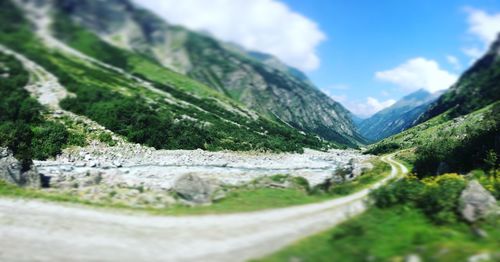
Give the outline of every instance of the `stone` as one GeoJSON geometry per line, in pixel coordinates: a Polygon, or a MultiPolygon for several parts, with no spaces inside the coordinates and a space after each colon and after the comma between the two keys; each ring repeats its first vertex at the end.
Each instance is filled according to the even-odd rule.
{"type": "Polygon", "coordinates": [[[32,166],[30,168],[28,171],[23,172],[21,162],[14,157],[11,151],[5,148],[0,148],[0,180],[3,180],[11,184],[23,187],[41,188],[41,178],[37,171],[36,167],[32,166]]]}
{"type": "Polygon", "coordinates": [[[40,175],[35,167],[31,167],[30,169],[22,174],[23,182],[21,185],[21,186],[33,188],[41,188],[42,186],[42,182],[41,175],[40,175]]]}
{"type": "Polygon", "coordinates": [[[419,255],[415,254],[410,254],[406,256],[404,260],[406,262],[421,262],[422,260],[419,255]]]}
{"type": "Polygon", "coordinates": [[[481,238],[488,238],[488,233],[482,229],[476,226],[473,226],[472,229],[473,234],[478,237],[481,238]]]}
{"type": "Polygon", "coordinates": [[[122,163],[119,161],[115,161],[117,160],[113,161],[112,163],[114,166],[120,168],[118,167],[122,167],[122,163]]]}
{"type": "Polygon", "coordinates": [[[491,254],[487,253],[481,253],[472,256],[467,259],[467,262],[483,262],[492,261],[491,258],[492,258],[491,254]]]}
{"type": "Polygon", "coordinates": [[[488,191],[476,180],[474,180],[469,182],[466,188],[462,192],[460,198],[459,210],[463,218],[469,222],[474,222],[479,219],[483,218],[492,212],[497,208],[496,200],[489,191],[488,191]]]}
{"type": "Polygon", "coordinates": [[[173,190],[183,199],[189,202],[197,204],[202,204],[211,203],[211,198],[213,191],[213,189],[210,184],[203,180],[199,177],[193,174],[189,173],[180,176],[174,183],[173,190]]]}
{"type": "Polygon", "coordinates": [[[11,152],[7,152],[6,150],[2,150],[2,151],[1,155],[4,156],[0,158],[0,178],[8,183],[18,185],[20,185],[21,181],[22,169],[21,163],[15,158],[13,157],[11,152]]]}

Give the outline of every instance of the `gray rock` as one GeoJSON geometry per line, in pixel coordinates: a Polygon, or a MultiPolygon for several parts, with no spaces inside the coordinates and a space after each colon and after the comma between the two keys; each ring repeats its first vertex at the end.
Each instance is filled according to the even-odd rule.
{"type": "Polygon", "coordinates": [[[2,158],[0,158],[0,178],[8,183],[18,185],[20,185],[21,181],[22,168],[21,164],[17,159],[13,157],[11,153],[4,149],[2,149],[2,158]]]}
{"type": "Polygon", "coordinates": [[[33,166],[27,171],[23,173],[21,162],[15,158],[12,154],[12,152],[5,148],[0,148],[0,179],[5,181],[8,183],[24,187],[32,187],[37,188],[41,187],[41,179],[35,167],[33,166]]]}
{"type": "Polygon", "coordinates": [[[374,167],[371,163],[367,162],[361,162],[359,159],[353,158],[349,160],[349,163],[343,166],[338,168],[335,173],[332,181],[336,183],[341,183],[343,182],[352,180],[362,175],[363,171],[370,170],[374,167]]]}
{"type": "Polygon", "coordinates": [[[411,255],[407,255],[404,260],[406,262],[420,262],[422,261],[419,255],[415,254],[409,254],[411,255]]]}
{"type": "Polygon", "coordinates": [[[22,175],[23,180],[21,186],[33,188],[41,188],[42,186],[41,175],[40,175],[35,167],[31,167],[28,171],[24,172],[22,175]]]}
{"type": "Polygon", "coordinates": [[[213,189],[211,185],[197,176],[193,174],[183,174],[175,181],[173,189],[181,198],[189,202],[197,204],[202,204],[211,203],[211,198],[213,191],[213,189]]]}
{"type": "Polygon", "coordinates": [[[484,261],[484,262],[488,261],[492,261],[491,258],[492,258],[491,254],[487,253],[482,253],[471,256],[467,260],[467,262],[480,262],[484,261]]]}
{"type": "Polygon", "coordinates": [[[474,181],[470,181],[466,188],[462,192],[460,197],[460,201],[459,210],[462,215],[464,219],[470,222],[474,222],[481,218],[485,217],[493,211],[497,206],[496,199],[492,196],[490,192],[485,189],[477,180],[472,180],[474,181]]]}
{"type": "Polygon", "coordinates": [[[478,227],[474,226],[473,225],[472,230],[473,234],[478,237],[483,238],[488,238],[488,233],[482,229],[478,227]]]}

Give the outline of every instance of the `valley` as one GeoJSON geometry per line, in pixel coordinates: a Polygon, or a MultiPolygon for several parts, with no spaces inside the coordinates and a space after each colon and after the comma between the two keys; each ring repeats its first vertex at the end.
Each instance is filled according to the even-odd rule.
{"type": "Polygon", "coordinates": [[[0,230],[3,236],[11,240],[3,246],[4,250],[0,255],[3,260],[14,261],[34,260],[45,261],[63,260],[86,261],[105,257],[110,260],[130,261],[145,260],[190,261],[244,261],[271,253],[302,237],[321,231],[360,213],[366,209],[365,200],[370,189],[377,188],[396,176],[405,175],[407,168],[388,156],[382,159],[391,165],[391,175],[368,188],[348,196],[324,202],[294,207],[228,215],[220,215],[177,217],[164,217],[141,214],[126,214],[97,209],[80,208],[73,205],[65,205],[29,200],[20,200],[0,199],[0,208],[2,214],[0,230]],[[15,247],[20,245],[24,246],[33,251],[29,254],[21,252],[15,247]],[[50,241],[51,248],[34,243],[46,243],[50,241]],[[55,250],[66,250],[62,254],[55,250]]]}
{"type": "MultiPolygon", "coordinates": [[[[481,56],[477,55],[463,70],[455,57],[453,74],[439,67],[437,62],[419,58],[420,64],[405,64],[393,70],[375,72],[375,79],[402,85],[400,90],[392,89],[402,98],[379,101],[371,96],[393,97],[388,88],[356,94],[358,99],[339,94],[359,87],[335,83],[326,89],[316,85],[317,74],[302,71],[282,61],[283,55],[253,50],[206,32],[170,21],[154,10],[146,9],[136,0],[0,0],[0,243],[0,261],[411,261],[498,261],[500,237],[500,103],[500,33],[491,39],[481,56]],[[421,79],[417,74],[423,64],[431,67],[422,69],[433,79],[421,79]],[[366,118],[359,117],[371,107],[378,109],[366,118]],[[367,104],[353,104],[367,95],[367,104]],[[451,79],[455,84],[437,88],[451,79]]],[[[290,19],[305,22],[283,26],[318,29],[299,14],[290,19]]],[[[359,59],[360,53],[345,53],[344,62],[359,59]]],[[[281,12],[289,11],[281,1],[271,0],[281,12]]],[[[301,49],[310,39],[293,42],[294,49],[301,49]]],[[[343,74],[338,66],[327,75],[343,74]]],[[[267,31],[271,24],[257,23],[267,31]]]]}

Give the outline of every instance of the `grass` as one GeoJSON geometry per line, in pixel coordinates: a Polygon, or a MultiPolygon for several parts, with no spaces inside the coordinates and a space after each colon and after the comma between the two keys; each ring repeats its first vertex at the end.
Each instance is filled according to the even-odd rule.
{"type": "Polygon", "coordinates": [[[311,192],[301,189],[258,188],[256,189],[250,189],[242,187],[231,190],[226,197],[208,206],[197,206],[191,207],[178,204],[162,209],[150,207],[142,208],[134,208],[119,204],[103,203],[97,203],[82,199],[68,193],[50,193],[43,190],[20,188],[0,181],[0,197],[7,197],[44,200],[62,202],[81,204],[94,207],[102,207],[114,209],[146,212],[155,215],[170,215],[213,214],[245,212],[276,208],[281,208],[290,206],[306,204],[329,200],[338,197],[350,194],[365,188],[386,176],[388,173],[388,165],[382,162],[376,162],[374,169],[366,172],[361,176],[353,181],[347,182],[341,185],[342,190],[323,193],[311,192]]]}
{"type": "Polygon", "coordinates": [[[370,185],[371,185],[390,174],[391,166],[383,162],[379,159],[375,159],[377,160],[372,161],[373,169],[364,171],[363,175],[351,181],[339,184],[334,184],[328,188],[326,194],[333,196],[343,196],[351,194],[355,192],[363,189],[370,185]]]}
{"type": "Polygon", "coordinates": [[[415,158],[416,160],[415,149],[413,148],[409,148],[411,149],[402,150],[395,153],[395,158],[401,163],[409,170],[413,170],[414,166],[415,158]]]}
{"type": "Polygon", "coordinates": [[[171,208],[163,210],[153,210],[153,213],[165,215],[188,214],[212,214],[223,213],[244,212],[248,212],[274,208],[280,208],[297,205],[306,204],[327,200],[332,198],[326,195],[311,195],[302,190],[294,189],[283,189],[261,188],[259,189],[240,189],[229,193],[227,197],[209,206],[189,207],[187,206],[177,205],[171,208]]]}
{"type": "Polygon", "coordinates": [[[296,205],[312,203],[328,199],[332,196],[322,195],[310,195],[306,192],[302,190],[292,189],[273,189],[269,188],[253,189],[239,189],[231,192],[223,199],[215,202],[211,205],[207,206],[196,206],[192,207],[179,204],[166,208],[161,209],[149,207],[143,208],[134,208],[119,204],[97,203],[82,199],[77,196],[66,193],[54,193],[41,190],[22,188],[0,181],[0,197],[47,200],[48,201],[79,204],[92,207],[102,207],[112,209],[135,211],[145,212],[156,215],[170,215],[213,214],[247,212],[273,208],[278,208],[296,205]]]}
{"type": "Polygon", "coordinates": [[[402,261],[407,254],[417,254],[425,261],[466,261],[467,257],[484,252],[498,252],[500,245],[500,234],[499,219],[483,222],[481,228],[490,234],[488,238],[480,238],[474,235],[468,225],[461,223],[445,226],[438,226],[430,222],[419,210],[400,207],[388,209],[382,209],[374,208],[362,215],[333,229],[328,230],[317,235],[301,240],[271,256],[258,260],[267,262],[282,261],[290,261],[295,258],[299,261],[402,261]]]}
{"type": "Polygon", "coordinates": [[[376,154],[394,152],[403,149],[408,149],[420,146],[433,141],[439,141],[445,138],[453,139],[459,141],[463,140],[463,133],[469,133],[473,130],[485,129],[490,129],[494,127],[496,110],[498,110],[499,102],[497,102],[466,115],[453,119],[449,112],[444,113],[429,120],[395,135],[380,141],[375,144],[369,146],[367,152],[376,154]]]}

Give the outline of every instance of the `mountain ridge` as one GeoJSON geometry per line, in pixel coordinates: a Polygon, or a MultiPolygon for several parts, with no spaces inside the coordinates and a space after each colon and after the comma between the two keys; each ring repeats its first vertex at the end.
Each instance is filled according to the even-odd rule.
{"type": "Polygon", "coordinates": [[[355,147],[365,141],[356,131],[349,111],[313,86],[307,78],[300,72],[283,64],[270,55],[259,55],[255,52],[249,52],[233,45],[229,49],[227,43],[222,43],[204,34],[190,31],[178,26],[172,26],[148,11],[126,0],[112,0],[97,8],[92,1],[58,0],[56,6],[76,23],[97,34],[111,44],[147,55],[167,67],[202,82],[216,90],[240,102],[249,108],[268,116],[287,123],[297,129],[318,135],[322,138],[355,147]],[[94,17],[106,13],[99,17],[102,22],[96,25],[94,17]]]}
{"type": "Polygon", "coordinates": [[[466,71],[462,75],[455,84],[446,91],[440,98],[430,105],[429,109],[425,112],[416,120],[414,124],[422,123],[451,109],[450,116],[454,117],[464,115],[470,113],[496,101],[500,100],[500,65],[500,34],[499,34],[486,53],[479,59],[466,71]]]}
{"type": "Polygon", "coordinates": [[[420,89],[403,97],[394,104],[378,112],[374,115],[366,119],[360,121],[357,125],[359,132],[365,137],[373,141],[377,141],[395,134],[399,133],[412,126],[418,117],[427,110],[427,107],[443,93],[439,92],[432,94],[424,89],[420,89]]]}

